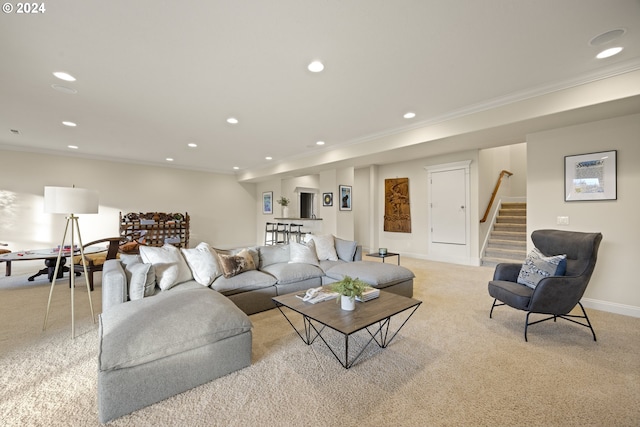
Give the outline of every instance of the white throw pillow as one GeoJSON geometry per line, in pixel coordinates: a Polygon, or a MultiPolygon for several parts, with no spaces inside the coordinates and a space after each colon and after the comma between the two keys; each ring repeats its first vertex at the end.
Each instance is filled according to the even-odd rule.
{"type": "Polygon", "coordinates": [[[217,255],[212,247],[203,241],[194,248],[190,249],[180,249],[193,275],[193,278],[200,284],[204,286],[208,286],[218,277],[222,275],[222,271],[218,263],[217,255]]]}
{"type": "Polygon", "coordinates": [[[318,258],[317,258],[315,246],[313,240],[307,244],[305,244],[294,242],[290,242],[290,258],[289,263],[302,263],[315,265],[319,265],[318,258]]]}
{"type": "Polygon", "coordinates": [[[193,278],[190,270],[186,262],[179,249],[172,245],[166,244],[162,247],[140,246],[140,254],[144,262],[153,264],[155,271],[157,283],[161,290],[167,290],[177,284],[191,280],[193,278]]]}
{"type": "Polygon", "coordinates": [[[312,239],[315,245],[318,260],[322,261],[324,260],[337,261],[338,257],[335,248],[334,239],[333,235],[312,235],[312,239]]]}

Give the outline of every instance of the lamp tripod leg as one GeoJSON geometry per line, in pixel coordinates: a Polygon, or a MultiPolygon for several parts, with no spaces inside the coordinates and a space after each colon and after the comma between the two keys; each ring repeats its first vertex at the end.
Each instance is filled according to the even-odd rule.
{"type": "Polygon", "coordinates": [[[61,245],[59,249],[55,269],[52,278],[51,284],[46,313],[43,326],[43,331],[46,329],[52,296],[55,283],[60,265],[61,258],[68,229],[69,225],[70,218],[67,218],[65,229],[61,245]]]}
{"type": "MultiPolygon", "coordinates": [[[[81,261],[83,266],[85,281],[89,302],[91,314],[92,321],[95,325],[95,318],[94,313],[91,296],[91,291],[88,279],[89,277],[88,272],[86,266],[87,265],[83,248],[83,244],[81,236],[78,222],[78,218],[76,216],[76,222],[78,238],[79,243],[80,247],[81,261]]],[[[75,271],[72,271],[71,274],[75,276],[75,271]]]]}

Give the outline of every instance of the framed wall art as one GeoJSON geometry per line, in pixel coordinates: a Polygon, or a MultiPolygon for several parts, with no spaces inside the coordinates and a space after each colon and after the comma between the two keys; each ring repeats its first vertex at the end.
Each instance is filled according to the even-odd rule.
{"type": "Polygon", "coordinates": [[[323,202],[323,206],[333,206],[333,193],[329,192],[327,193],[323,193],[323,199],[322,197],[323,202]]]}
{"type": "Polygon", "coordinates": [[[345,185],[339,185],[339,198],[340,196],[339,205],[339,209],[343,211],[352,211],[352,187],[345,185]]]}
{"type": "Polygon", "coordinates": [[[263,192],[262,195],[262,210],[263,214],[273,214],[273,193],[274,192],[271,191],[267,192],[263,192]]]}
{"type": "Polygon", "coordinates": [[[608,151],[576,155],[565,156],[565,202],[580,201],[611,200],[617,200],[617,150],[608,151]]]}

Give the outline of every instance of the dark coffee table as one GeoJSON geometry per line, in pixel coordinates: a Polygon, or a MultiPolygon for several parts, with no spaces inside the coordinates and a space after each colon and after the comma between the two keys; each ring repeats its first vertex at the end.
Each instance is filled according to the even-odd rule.
{"type": "Polygon", "coordinates": [[[352,311],[343,311],[334,299],[314,304],[306,303],[296,296],[299,292],[271,298],[278,308],[305,344],[310,345],[319,337],[325,344],[344,368],[350,368],[361,355],[369,344],[373,341],[381,348],[386,348],[420,305],[422,301],[394,294],[389,292],[381,291],[378,298],[365,302],[356,302],[356,309],[352,311]],[[364,329],[372,336],[368,341],[353,358],[349,361],[349,337],[353,334],[364,329]],[[344,360],[336,353],[341,350],[329,344],[322,334],[326,327],[334,330],[344,335],[344,360]],[[304,324],[304,332],[299,332],[283,309],[284,307],[303,316],[304,324]],[[411,309],[409,314],[395,331],[390,331],[391,317],[411,309]]]}

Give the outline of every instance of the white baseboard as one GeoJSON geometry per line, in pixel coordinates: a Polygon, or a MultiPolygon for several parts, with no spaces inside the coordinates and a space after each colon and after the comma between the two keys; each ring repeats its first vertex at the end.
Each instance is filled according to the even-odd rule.
{"type": "Polygon", "coordinates": [[[633,317],[640,318],[640,307],[622,304],[599,300],[587,298],[583,298],[581,301],[585,307],[612,313],[624,315],[633,317]]]}

